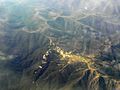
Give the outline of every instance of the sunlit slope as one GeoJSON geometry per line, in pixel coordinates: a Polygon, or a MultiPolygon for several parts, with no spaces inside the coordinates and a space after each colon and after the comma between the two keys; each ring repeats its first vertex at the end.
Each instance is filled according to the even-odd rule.
{"type": "MultiPolygon", "coordinates": [[[[41,75],[40,75],[39,79],[35,82],[33,83],[37,85],[36,88],[42,90],[46,89],[47,90],[79,90],[77,89],[82,90],[111,90],[119,88],[120,83],[118,78],[120,78],[119,76],[115,76],[115,72],[118,70],[114,69],[116,68],[112,69],[111,66],[106,67],[99,62],[95,62],[94,59],[96,58],[92,55],[93,56],[85,56],[75,55],[70,52],[66,52],[63,50],[57,47],[52,51],[51,52],[52,54],[50,55],[54,56],[58,55],[57,56],[54,61],[54,57],[51,57],[51,62],[49,65],[48,69],[41,75]],[[107,70],[114,73],[114,75],[111,75],[104,70],[107,70]],[[111,71],[110,69],[111,67],[111,71]],[[55,82],[57,83],[54,83],[55,82]],[[46,86],[43,86],[44,85],[46,86]]],[[[41,68],[38,69],[35,74],[40,72],[39,70],[41,69],[42,72],[42,65],[41,63],[41,68]]],[[[103,63],[107,65],[107,62],[105,62],[103,63]]]]}
{"type": "MultiPolygon", "coordinates": [[[[10,60],[10,64],[4,64],[8,66],[5,67],[9,67],[12,71],[17,72],[15,75],[15,78],[11,77],[10,81],[17,82],[12,79],[17,79],[19,84],[18,84],[13,87],[12,84],[14,83],[8,84],[11,85],[7,88],[15,88],[25,90],[29,90],[29,89],[33,90],[37,89],[38,90],[77,90],[77,89],[81,90],[90,88],[89,90],[103,90],[108,88],[109,90],[111,89],[118,88],[119,84],[119,71],[115,68],[113,68],[109,62],[105,61],[101,61],[97,60],[96,55],[96,54],[87,55],[79,54],[81,53],[76,54],[73,52],[67,51],[59,47],[54,43],[53,42],[51,37],[45,36],[43,34],[39,33],[31,33],[23,31],[17,31],[10,35],[10,37],[7,33],[7,38],[5,38],[6,43],[2,43],[8,47],[6,49],[1,47],[1,50],[7,54],[11,54],[15,55],[14,59],[10,60]],[[10,43],[9,40],[13,40],[10,43]],[[24,40],[20,40],[24,38],[24,40]],[[11,51],[11,47],[13,47],[12,49],[11,51]],[[87,85],[88,87],[85,86],[87,85]]],[[[14,76],[13,72],[9,72],[8,68],[3,74],[5,74],[7,70],[8,76],[4,76],[8,78],[11,74],[14,76]]]]}

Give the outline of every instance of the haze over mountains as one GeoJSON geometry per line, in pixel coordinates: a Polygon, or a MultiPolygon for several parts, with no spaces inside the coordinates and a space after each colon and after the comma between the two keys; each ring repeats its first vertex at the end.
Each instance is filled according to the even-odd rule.
{"type": "Polygon", "coordinates": [[[0,90],[119,90],[120,88],[120,15],[120,5],[119,0],[65,0],[13,0],[1,0],[0,3],[0,90]]]}

